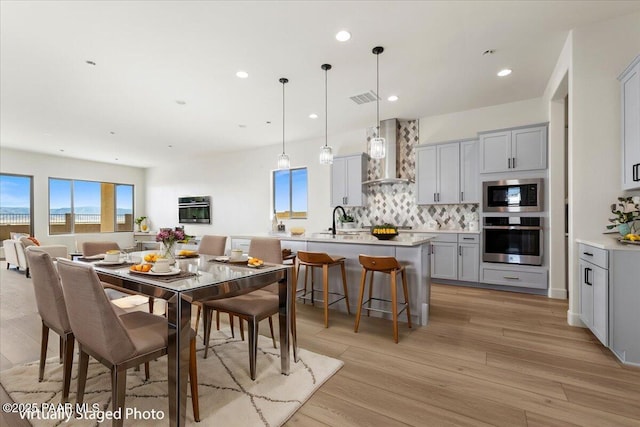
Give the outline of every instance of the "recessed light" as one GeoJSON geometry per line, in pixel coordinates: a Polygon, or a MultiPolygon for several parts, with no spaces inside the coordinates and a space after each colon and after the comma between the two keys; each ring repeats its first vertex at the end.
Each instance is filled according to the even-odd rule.
{"type": "Polygon", "coordinates": [[[62,152],[66,151],[63,149],[58,150],[61,152],[62,152]]]}
{"type": "Polygon", "coordinates": [[[495,50],[493,49],[487,49],[489,50],[485,50],[482,54],[483,55],[491,55],[495,53],[495,50]]]}
{"type": "Polygon", "coordinates": [[[351,33],[345,30],[341,30],[335,36],[338,41],[343,42],[349,41],[351,37],[351,33]]]}
{"type": "Polygon", "coordinates": [[[271,121],[266,121],[266,124],[271,124],[271,121]]]}
{"type": "Polygon", "coordinates": [[[398,100],[399,99],[398,96],[394,95],[392,95],[388,97],[388,101],[394,102],[398,100]]]}
{"type": "Polygon", "coordinates": [[[509,75],[513,72],[512,71],[511,69],[501,69],[497,74],[497,76],[502,77],[504,77],[509,75]]]}
{"type": "Polygon", "coordinates": [[[173,146],[172,145],[168,145],[168,148],[172,148],[173,146]]]}
{"type": "Polygon", "coordinates": [[[248,78],[249,74],[245,71],[238,71],[236,74],[237,77],[243,79],[248,78]]]}
{"type": "Polygon", "coordinates": [[[318,115],[314,113],[313,113],[309,115],[309,118],[313,119],[317,119],[318,117],[318,115]]]}
{"type": "Polygon", "coordinates": [[[110,131],[111,136],[112,135],[115,135],[115,132],[114,131],[110,131]]]}
{"type": "Polygon", "coordinates": [[[243,124],[239,124],[238,127],[241,128],[247,128],[247,125],[243,124]]]}
{"type": "Polygon", "coordinates": [[[90,60],[86,60],[85,63],[89,65],[95,66],[97,64],[94,61],[90,60]]]}
{"type": "Polygon", "coordinates": [[[175,100],[176,104],[181,105],[186,105],[186,101],[182,100],[176,100],[176,102],[175,100]]]}

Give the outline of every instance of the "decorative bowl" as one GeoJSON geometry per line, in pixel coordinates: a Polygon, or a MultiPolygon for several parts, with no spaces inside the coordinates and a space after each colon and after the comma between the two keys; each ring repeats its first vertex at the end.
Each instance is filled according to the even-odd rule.
{"type": "Polygon", "coordinates": [[[388,240],[392,239],[398,235],[397,227],[389,224],[383,224],[381,225],[372,227],[371,234],[380,240],[388,240]]]}
{"type": "Polygon", "coordinates": [[[376,237],[377,239],[382,240],[389,240],[394,238],[398,235],[397,231],[395,234],[385,234],[373,233],[372,231],[372,235],[376,237]]]}

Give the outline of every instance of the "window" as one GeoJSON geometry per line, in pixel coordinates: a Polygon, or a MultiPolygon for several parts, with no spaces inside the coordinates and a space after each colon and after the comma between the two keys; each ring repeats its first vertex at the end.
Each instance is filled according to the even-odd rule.
{"type": "Polygon", "coordinates": [[[49,178],[49,230],[51,234],[90,233],[128,231],[133,231],[133,185],[87,181],[49,178]]]}
{"type": "Polygon", "coordinates": [[[308,179],[307,168],[297,168],[286,170],[277,170],[273,171],[273,201],[277,219],[294,219],[299,218],[303,219],[307,217],[307,189],[308,179]]]}
{"type": "Polygon", "coordinates": [[[0,242],[10,238],[12,232],[29,234],[33,236],[33,218],[32,214],[33,198],[32,184],[33,180],[31,176],[7,174],[0,174],[0,242]]]}

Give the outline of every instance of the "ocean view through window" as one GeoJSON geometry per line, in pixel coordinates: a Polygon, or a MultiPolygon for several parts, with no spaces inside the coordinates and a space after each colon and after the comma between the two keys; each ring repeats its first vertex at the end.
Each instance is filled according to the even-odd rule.
{"type": "Polygon", "coordinates": [[[133,185],[77,180],[49,178],[49,234],[65,234],[88,233],[133,231],[133,185]]]}
{"type": "Polygon", "coordinates": [[[22,233],[33,235],[33,195],[32,187],[33,179],[31,176],[8,174],[0,174],[0,242],[10,238],[10,232],[22,233]]]}
{"type": "Polygon", "coordinates": [[[288,219],[302,219],[307,218],[307,197],[308,179],[307,168],[294,168],[290,169],[273,171],[273,203],[276,214],[277,220],[288,219]]]}

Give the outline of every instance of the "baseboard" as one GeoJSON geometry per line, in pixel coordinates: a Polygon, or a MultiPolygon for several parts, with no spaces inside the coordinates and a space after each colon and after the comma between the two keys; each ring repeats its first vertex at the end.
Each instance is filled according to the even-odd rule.
{"type": "Polygon", "coordinates": [[[550,288],[548,291],[548,296],[549,298],[560,299],[568,299],[568,291],[565,289],[554,289],[550,288]]]}
{"type": "Polygon", "coordinates": [[[575,313],[568,310],[567,313],[567,321],[570,326],[582,327],[586,327],[582,322],[580,319],[580,313],[575,313]]]}

